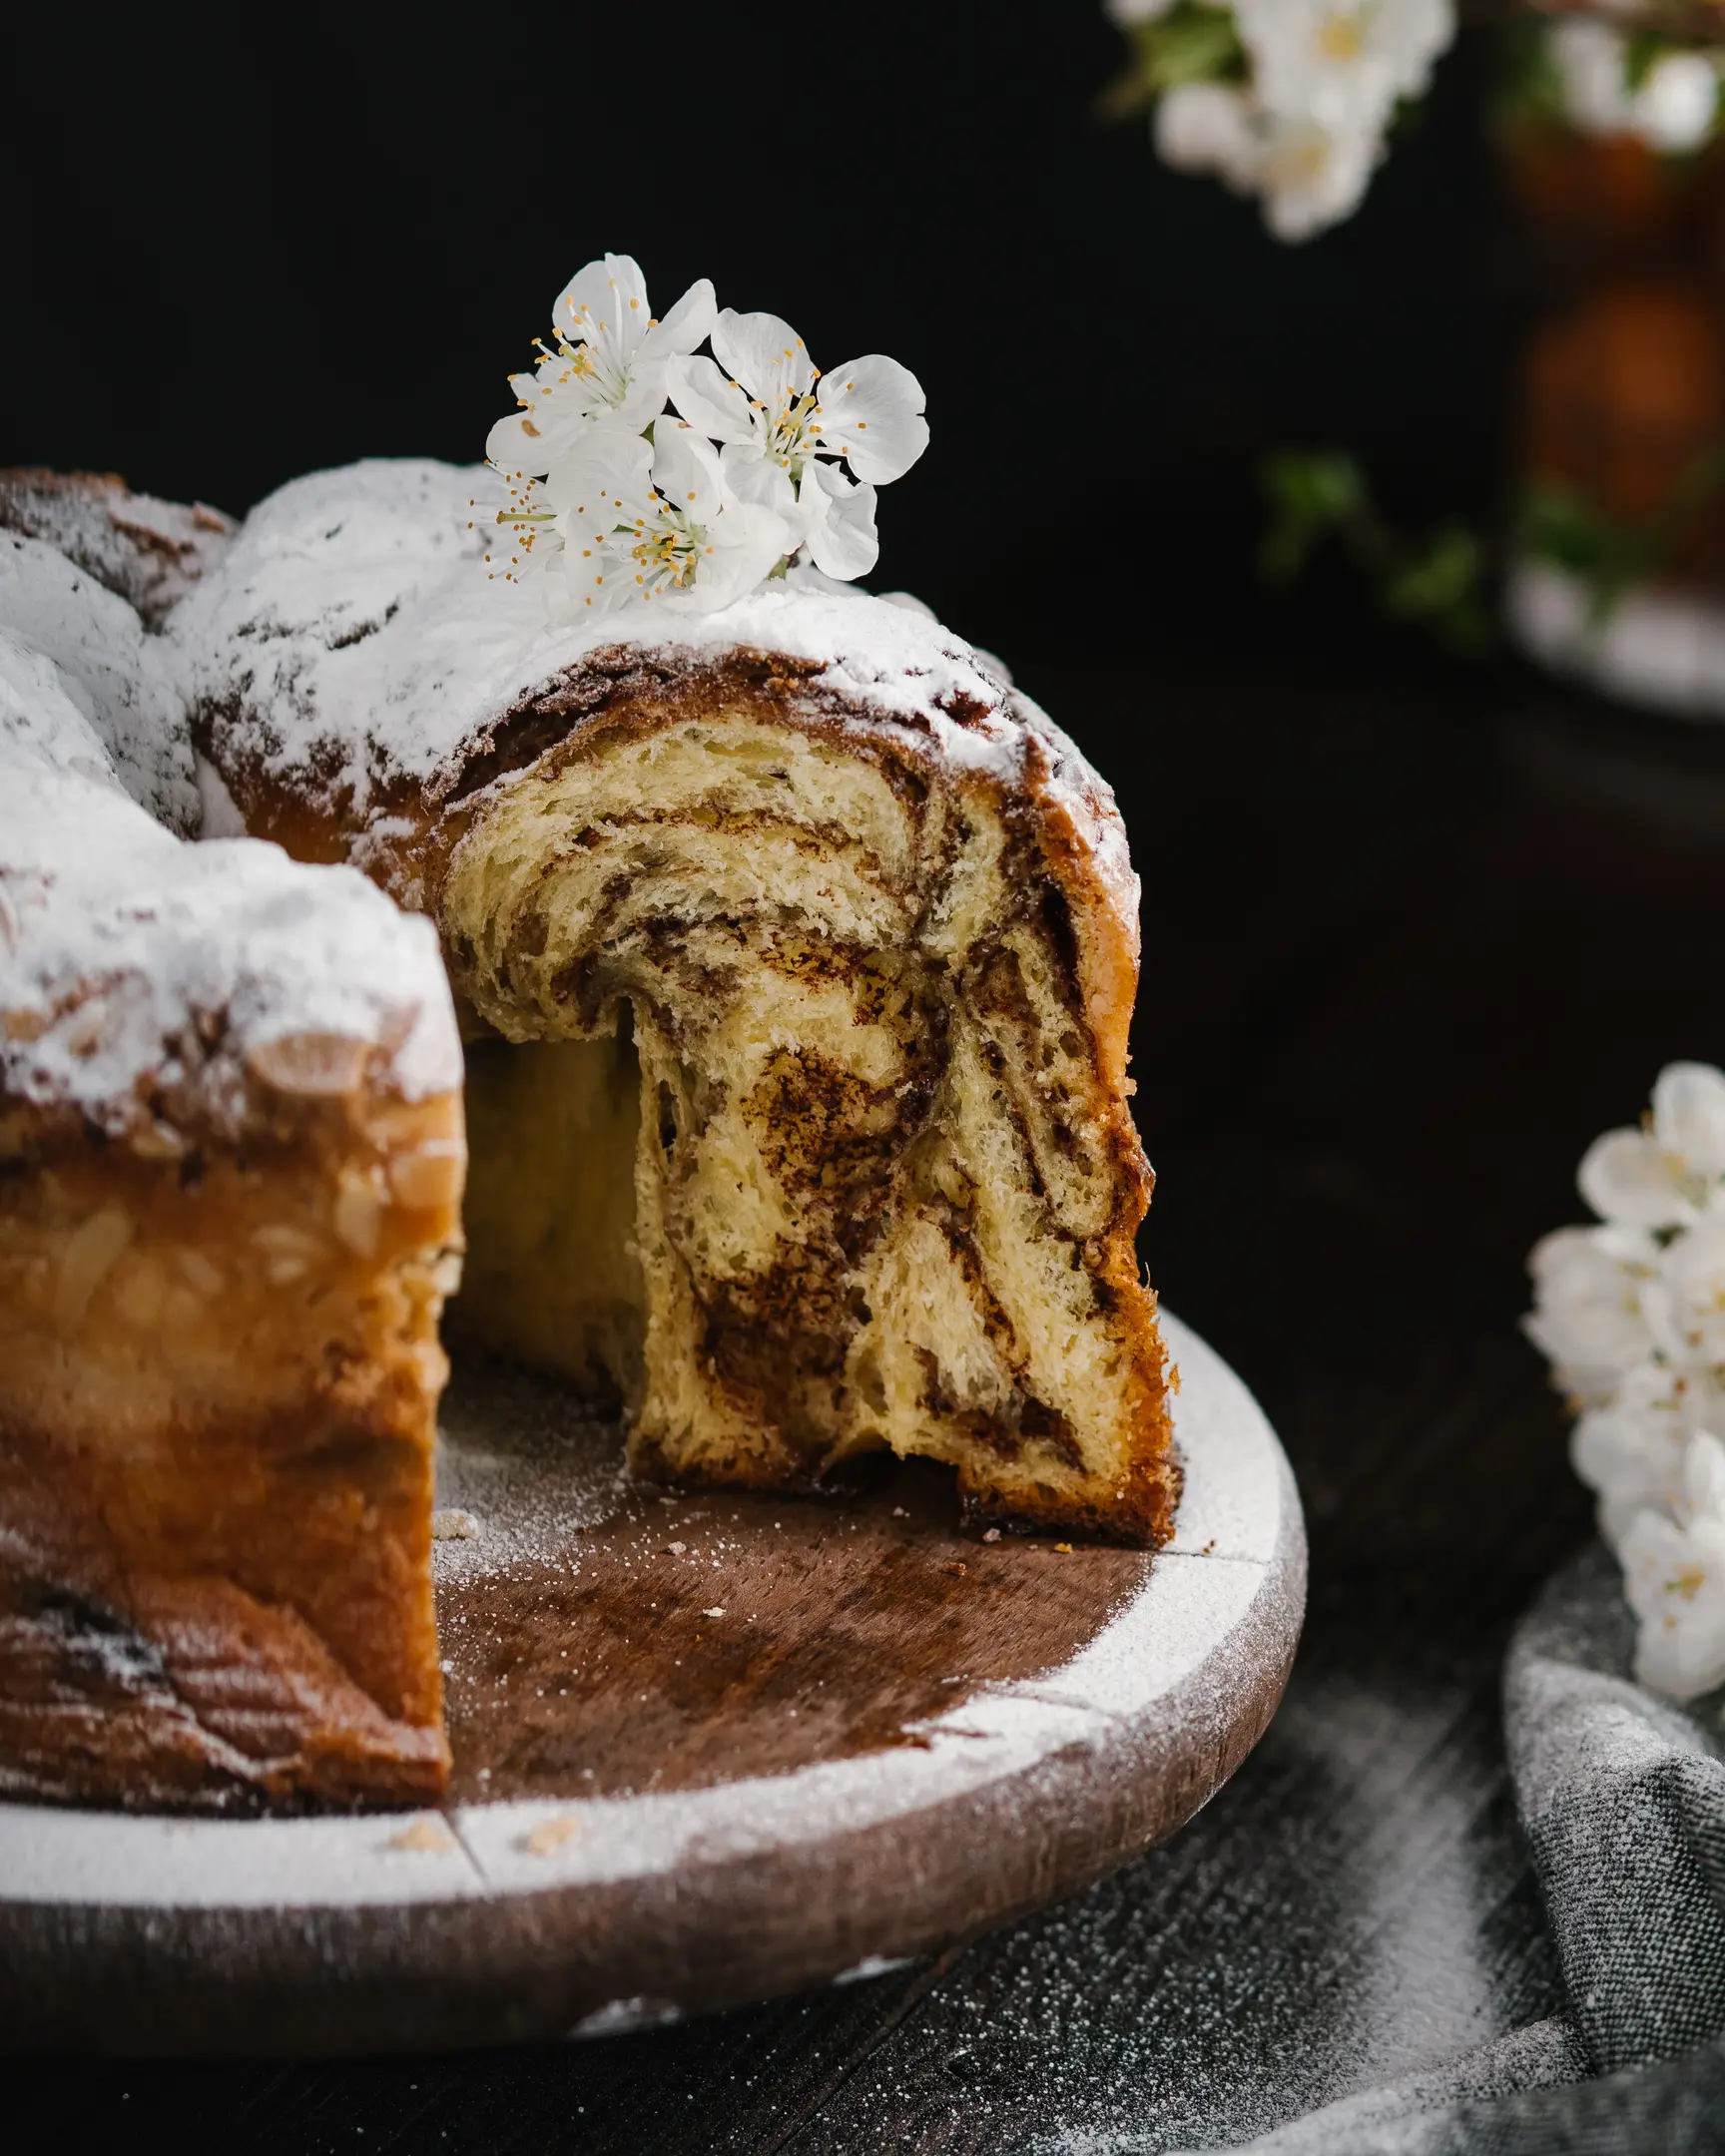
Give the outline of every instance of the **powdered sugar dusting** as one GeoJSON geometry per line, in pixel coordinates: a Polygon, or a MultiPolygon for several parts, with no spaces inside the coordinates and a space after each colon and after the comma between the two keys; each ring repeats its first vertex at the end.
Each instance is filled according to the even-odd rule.
{"type": "Polygon", "coordinates": [[[200,811],[185,699],[170,674],[160,642],[147,634],[135,610],[51,545],[11,533],[0,539],[0,627],[56,665],[62,688],[98,735],[126,792],[158,821],[185,836],[198,832],[200,811]]]}
{"type": "Polygon", "coordinates": [[[33,541],[17,541],[0,552],[0,621],[21,616],[36,638],[0,626],[0,1086],[15,1099],[73,1107],[115,1135],[153,1118],[152,1096],[170,1090],[220,1132],[238,1128],[252,1053],[278,1040],[309,1034],[335,1034],[378,1046],[395,1089],[414,1099],[460,1085],[461,1055],[435,935],[427,921],[405,917],[354,869],[295,865],[276,846],[244,839],[197,845],[180,842],[129,796],[123,776],[145,791],[160,780],[192,821],[198,809],[183,704],[125,603],[33,541]],[[150,749],[173,753],[149,773],[150,749]]]}
{"type": "Polygon", "coordinates": [[[146,626],[152,629],[223,554],[237,527],[231,517],[204,504],[181,504],[133,492],[115,475],[18,469],[0,472],[0,527],[44,541],[135,608],[146,626]]]}
{"type": "Polygon", "coordinates": [[[479,471],[430,462],[372,460],[295,480],[255,509],[223,563],[177,610],[168,627],[221,753],[363,815],[389,781],[428,782],[492,724],[601,650],[623,648],[706,659],[741,648],[782,655],[815,667],[825,710],[842,699],[849,727],[931,751],[954,769],[1019,781],[1034,741],[1043,777],[1124,912],[1135,918],[1138,891],[1111,792],[1054,724],[953,633],[919,611],[795,572],[710,615],[656,613],[649,605],[573,626],[550,622],[533,579],[518,585],[486,572],[484,530],[469,528],[479,471]]]}

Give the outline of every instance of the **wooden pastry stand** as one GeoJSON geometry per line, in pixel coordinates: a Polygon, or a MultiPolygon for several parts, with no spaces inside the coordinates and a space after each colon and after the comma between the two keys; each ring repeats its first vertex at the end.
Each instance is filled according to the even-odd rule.
{"type": "Polygon", "coordinates": [[[850,1501],[666,1496],[625,1481],[615,1429],[573,1421],[556,1392],[492,1370],[459,1375],[445,1413],[444,1494],[466,1534],[439,1544],[439,1605],[457,1786],[445,1812],[352,1818],[193,1821],[0,1805],[0,2024],[11,2047],[298,2053],[425,2049],[624,2029],[857,1975],[943,1947],[1084,1884],[1177,1830],[1230,1777],[1270,1723],[1290,1669],[1305,1604],[1305,1538],[1297,1491],[1275,1435],[1241,1382],[1196,1336],[1165,1320],[1182,1378],[1175,1423],[1187,1476],[1175,1540],[1157,1555],[959,1528],[949,1479],[913,1464],[850,1501]]]}

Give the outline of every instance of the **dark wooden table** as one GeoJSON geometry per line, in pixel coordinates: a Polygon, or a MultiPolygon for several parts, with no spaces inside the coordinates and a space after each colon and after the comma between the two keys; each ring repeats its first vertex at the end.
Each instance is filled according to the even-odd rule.
{"type": "Polygon", "coordinates": [[[1143,1246],[1167,1300],[1231,1358],[1266,1403],[1302,1480],[1314,1552],[1309,1630],[1282,1715],[1237,1780],[1173,1844],[1084,1894],[930,1965],[651,2034],[525,2052],[329,2065],[8,2062],[7,2107],[40,2130],[18,2146],[83,2148],[154,2130],[183,2149],[539,2151],[1093,2150],[1223,2143],[1553,2010],[1559,1985],[1503,1772],[1496,1686],[1505,1633],[1548,1569],[1588,1531],[1588,1502],[1566,1472],[1562,1417],[1517,1330],[1529,1243],[1577,1211],[1572,1166],[1597,1129],[1636,1117],[1663,1060],[1725,1057],[1725,740],[1619,717],[1511,672],[1477,680],[1402,665],[1350,682],[1031,679],[1118,785],[1146,887],[1146,966],[1138,1032],[1141,1126],[1162,1179],[1143,1246]]]}

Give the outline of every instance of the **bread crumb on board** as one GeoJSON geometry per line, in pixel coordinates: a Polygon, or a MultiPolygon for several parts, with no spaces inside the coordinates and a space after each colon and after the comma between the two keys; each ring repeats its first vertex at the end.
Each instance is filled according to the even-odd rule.
{"type": "Polygon", "coordinates": [[[438,1820],[421,1816],[390,1838],[386,1846],[392,1851],[434,1854],[452,1851],[458,1846],[455,1839],[438,1820]]]}
{"type": "Polygon", "coordinates": [[[524,1838],[524,1847],[528,1854],[541,1857],[548,1856],[581,1833],[581,1822],[574,1814],[565,1814],[541,1821],[524,1838]]]}

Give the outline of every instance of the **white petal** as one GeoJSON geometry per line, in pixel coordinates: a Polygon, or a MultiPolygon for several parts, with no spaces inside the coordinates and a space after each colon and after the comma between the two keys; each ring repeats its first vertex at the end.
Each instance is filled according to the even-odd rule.
{"type": "Polygon", "coordinates": [[[516,412],[498,420],[488,433],[485,452],[487,461],[503,471],[538,476],[549,470],[551,458],[547,441],[536,431],[527,432],[527,413],[516,412]]]}
{"type": "Polygon", "coordinates": [[[647,510],[652,447],[643,437],[596,421],[585,425],[578,450],[552,467],[546,483],[546,494],[561,515],[584,531],[608,532],[618,520],[632,520],[647,510]]]}
{"type": "Polygon", "coordinates": [[[1600,1494],[1618,1500],[1636,1499],[1640,1504],[1669,1507],[1681,1492],[1686,1440],[1675,1413],[1655,1410],[1639,1414],[1621,1405],[1586,1412],[1578,1420],[1570,1437],[1570,1460],[1579,1478],[1600,1494]]]}
{"type": "Polygon", "coordinates": [[[1636,1649],[1635,1672],[1638,1681],[1680,1702],[1693,1700],[1715,1689],[1725,1678],[1725,1626],[1715,1619],[1703,1630],[1695,1617],[1686,1615],[1668,1624],[1663,1616],[1644,1618],[1636,1649]]]}
{"type": "Polygon", "coordinates": [[[787,394],[801,395],[815,384],[815,368],[803,340],[783,318],[764,312],[743,315],[727,309],[720,312],[712,332],[712,348],[722,366],[749,394],[770,404],[787,394]]]}
{"type": "Polygon", "coordinates": [[[805,546],[816,567],[829,576],[846,581],[868,573],[879,556],[875,520],[876,492],[870,484],[854,485],[833,467],[812,458],[806,467],[798,496],[808,524],[805,546]]]}
{"type": "Polygon", "coordinates": [[[642,358],[666,359],[692,353],[711,333],[716,318],[716,297],[711,279],[701,278],[691,285],[669,312],[650,328],[642,344],[640,354],[642,358]]]}
{"type": "Polygon", "coordinates": [[[1669,1330],[1668,1352],[1684,1358],[1695,1357],[1708,1364],[1725,1363],[1725,1217],[1716,1211],[1705,1215],[1694,1228],[1674,1241],[1660,1259],[1654,1290],[1645,1297],[1650,1316],[1660,1307],[1669,1330]]]}
{"type": "Polygon", "coordinates": [[[668,390],[667,368],[670,362],[646,360],[637,357],[630,365],[625,392],[617,403],[597,405],[593,415],[639,433],[656,420],[665,409],[668,390]]]}
{"type": "Polygon", "coordinates": [[[610,345],[625,363],[647,336],[651,316],[644,274],[631,257],[607,255],[601,264],[589,265],[560,296],[552,314],[557,327],[574,342],[578,337],[610,345]]]}
{"type": "Polygon", "coordinates": [[[1330,127],[1311,117],[1291,119],[1274,112],[1266,116],[1260,184],[1265,192],[1265,220],[1277,237],[1290,242],[1303,241],[1351,216],[1362,200],[1383,145],[1377,125],[1330,127]]]}
{"type": "Polygon", "coordinates": [[[920,384],[909,370],[885,355],[870,353],[822,377],[819,400],[821,438],[830,449],[845,456],[858,477],[878,486],[895,480],[919,458],[928,444],[929,430],[923,414],[925,399],[920,384]]]}
{"type": "Polygon", "coordinates": [[[652,482],[673,508],[698,522],[718,517],[722,508],[719,455],[705,436],[688,425],[666,421],[656,426],[652,458],[652,482]]]}
{"type": "Polygon", "coordinates": [[[1264,150],[1251,103],[1243,92],[1220,83],[1198,82],[1174,86],[1158,101],[1153,122],[1155,146],[1161,160],[1176,170],[1213,173],[1238,194],[1255,192],[1261,177],[1264,150]]]}
{"type": "Polygon", "coordinates": [[[749,400],[710,357],[704,355],[671,359],[665,372],[670,400],[684,419],[717,441],[734,444],[757,444],[761,432],[749,400]]]}
{"type": "Polygon", "coordinates": [[[1684,1497],[1689,1510],[1695,1515],[1708,1515],[1715,1524],[1725,1523],[1725,1445],[1714,1435],[1702,1431],[1689,1440],[1684,1457],[1683,1477],[1684,1497]]]}
{"type": "Polygon", "coordinates": [[[803,518],[790,476],[782,465],[761,455],[751,447],[729,445],[720,452],[720,465],[726,488],[735,499],[767,507],[800,532],[803,518]]]}
{"type": "Polygon", "coordinates": [[[1654,1127],[1659,1145],[1680,1157],[1692,1171],[1709,1178],[1725,1175],[1725,1074],[1711,1066],[1693,1063],[1675,1063],[1664,1068],[1656,1082],[1653,1095],[1654,1127]]]}
{"type": "Polygon", "coordinates": [[[584,266],[553,301],[552,316],[554,328],[571,342],[589,341],[597,337],[602,327],[617,330],[622,312],[641,314],[645,332],[646,290],[644,275],[632,258],[608,255],[584,266]],[[631,311],[628,302],[632,299],[637,303],[631,311]]]}
{"type": "Polygon", "coordinates": [[[1633,103],[1635,128],[1651,146],[1670,155],[1696,151],[1712,133],[1717,119],[1720,96],[1720,76],[1712,56],[1696,52],[1668,53],[1654,64],[1633,103]]]}
{"type": "Polygon", "coordinates": [[[704,558],[693,587],[668,595],[657,603],[677,611],[704,613],[717,611],[759,584],[786,554],[788,534],[782,520],[769,510],[753,503],[738,503],[726,510],[711,529],[711,553],[704,558]]]}
{"type": "Polygon", "coordinates": [[[1642,1132],[1625,1128],[1605,1133],[1588,1148],[1577,1174],[1577,1185],[1584,1200],[1606,1221],[1652,1228],[1670,1227],[1694,1218],[1694,1210],[1676,1190],[1663,1150],[1642,1132]]]}

